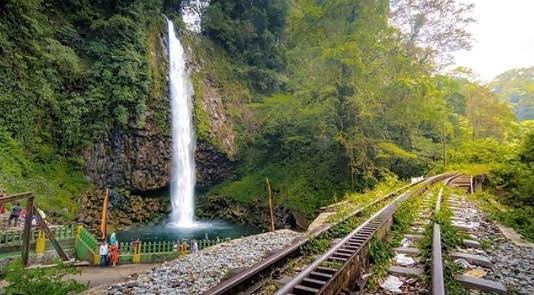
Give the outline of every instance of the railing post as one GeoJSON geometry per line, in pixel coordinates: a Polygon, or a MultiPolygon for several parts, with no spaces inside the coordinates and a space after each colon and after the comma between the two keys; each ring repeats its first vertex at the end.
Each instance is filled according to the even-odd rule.
{"type": "Polygon", "coordinates": [[[139,264],[141,261],[141,247],[142,243],[139,241],[140,242],[136,242],[136,243],[133,250],[134,250],[134,253],[132,257],[132,263],[137,264],[139,264]]]}
{"type": "Polygon", "coordinates": [[[46,240],[44,232],[40,229],[37,232],[37,236],[35,250],[36,254],[42,254],[45,252],[46,246],[46,240]]]}

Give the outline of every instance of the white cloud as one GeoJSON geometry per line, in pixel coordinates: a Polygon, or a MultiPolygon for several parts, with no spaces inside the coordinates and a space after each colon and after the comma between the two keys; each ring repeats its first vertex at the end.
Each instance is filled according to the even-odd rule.
{"type": "Polygon", "coordinates": [[[455,54],[455,66],[465,66],[473,69],[475,74],[485,81],[493,79],[496,75],[513,68],[534,66],[534,0],[471,0],[475,5],[474,17],[478,22],[472,25],[470,29],[474,36],[475,40],[473,47],[470,51],[462,51],[455,54]]]}

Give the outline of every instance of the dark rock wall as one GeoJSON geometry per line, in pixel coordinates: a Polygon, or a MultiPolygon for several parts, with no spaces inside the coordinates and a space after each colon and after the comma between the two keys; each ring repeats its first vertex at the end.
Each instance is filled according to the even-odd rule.
{"type": "MultiPolygon", "coordinates": [[[[155,131],[148,129],[143,130],[136,130],[130,133],[118,130],[113,131],[110,135],[94,145],[85,152],[86,166],[86,174],[98,188],[109,187],[114,188],[118,187],[133,191],[144,191],[161,189],[168,186],[169,178],[171,154],[170,156],[171,141],[170,137],[159,134],[155,131]]],[[[232,177],[232,163],[225,154],[219,151],[211,144],[204,142],[198,142],[195,156],[197,172],[197,187],[203,189],[232,177]]]]}
{"type": "Polygon", "coordinates": [[[153,128],[140,129],[127,132],[117,129],[113,131],[106,137],[104,137],[85,152],[84,157],[86,160],[86,174],[97,187],[121,187],[133,191],[139,191],[154,190],[167,186],[168,182],[170,155],[170,137],[160,134],[153,128]]]}
{"type": "Polygon", "coordinates": [[[226,156],[226,155],[216,149],[213,145],[203,142],[198,142],[195,154],[197,188],[202,190],[228,179],[229,179],[233,176],[232,170],[233,166],[231,161],[226,156]]]}

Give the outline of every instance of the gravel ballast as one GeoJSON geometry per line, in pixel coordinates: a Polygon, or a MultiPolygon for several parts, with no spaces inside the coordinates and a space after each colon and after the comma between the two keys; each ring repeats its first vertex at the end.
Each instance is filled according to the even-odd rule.
{"type": "Polygon", "coordinates": [[[512,294],[534,294],[534,248],[526,246],[520,246],[515,244],[504,236],[496,225],[471,201],[463,201],[458,211],[461,217],[465,218],[466,222],[479,225],[470,233],[479,240],[485,240],[489,247],[487,250],[469,249],[461,251],[471,254],[487,256],[493,264],[492,269],[485,269],[487,275],[483,278],[500,282],[506,285],[512,294]]]}
{"type": "Polygon", "coordinates": [[[166,263],[156,269],[137,275],[130,276],[123,282],[115,284],[108,288],[106,294],[201,294],[219,283],[230,273],[234,273],[244,268],[249,267],[271,254],[280,251],[302,234],[287,230],[278,231],[256,235],[230,241],[214,246],[195,254],[188,255],[166,263]]]}

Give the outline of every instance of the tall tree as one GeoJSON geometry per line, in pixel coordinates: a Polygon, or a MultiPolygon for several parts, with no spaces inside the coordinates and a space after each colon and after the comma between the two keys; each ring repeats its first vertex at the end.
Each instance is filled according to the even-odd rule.
{"type": "Polygon", "coordinates": [[[449,53],[462,49],[467,49],[471,47],[471,35],[466,28],[470,24],[475,21],[471,16],[474,5],[470,4],[462,3],[457,0],[391,0],[391,21],[400,31],[402,40],[404,41],[406,48],[422,62],[435,61],[439,63],[443,63],[449,61],[451,57],[449,53]]]}

